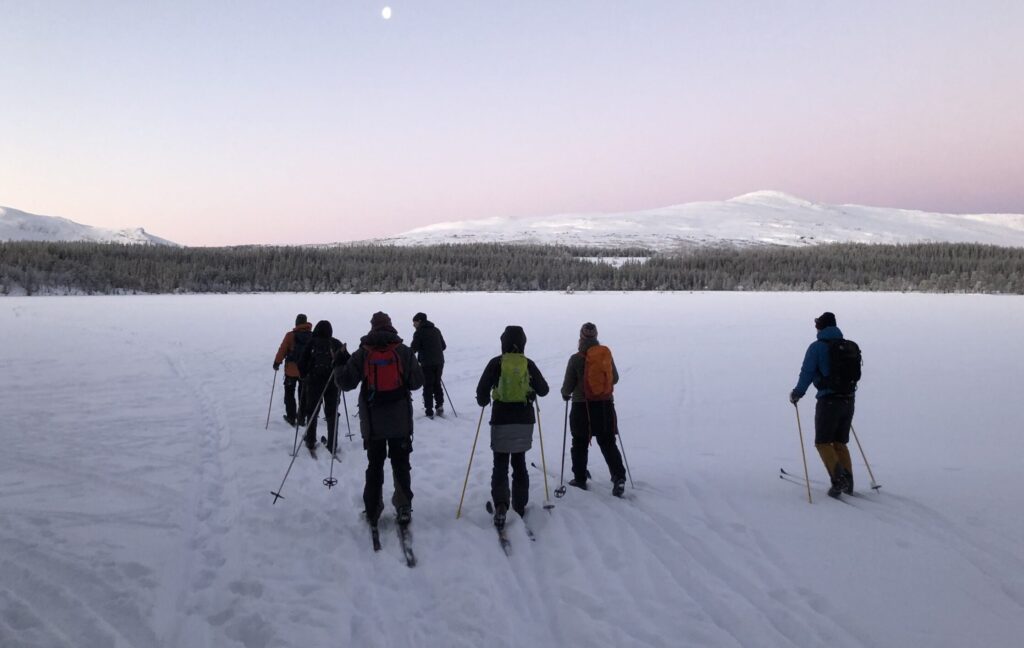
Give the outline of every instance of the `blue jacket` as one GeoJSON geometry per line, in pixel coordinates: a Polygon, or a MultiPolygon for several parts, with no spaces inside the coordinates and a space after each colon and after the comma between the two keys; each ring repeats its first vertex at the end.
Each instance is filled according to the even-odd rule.
{"type": "Polygon", "coordinates": [[[843,339],[843,334],[837,326],[829,326],[817,332],[817,340],[809,345],[802,364],[797,384],[794,390],[801,397],[805,394],[809,386],[813,383],[818,390],[815,398],[820,398],[832,394],[833,390],[820,387],[821,380],[830,373],[830,368],[828,346],[825,340],[836,340],[843,339]]]}

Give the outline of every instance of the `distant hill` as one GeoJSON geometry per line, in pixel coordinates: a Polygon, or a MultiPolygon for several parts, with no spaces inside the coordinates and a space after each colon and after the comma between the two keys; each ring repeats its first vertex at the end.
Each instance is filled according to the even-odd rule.
{"type": "Polygon", "coordinates": [[[630,213],[578,214],[517,219],[501,218],[440,223],[412,230],[378,242],[402,245],[429,245],[441,243],[516,243],[557,244],[612,248],[639,246],[657,250],[691,246],[726,246],[744,247],[770,245],[799,246],[841,242],[898,244],[938,242],[990,244],[1024,248],[1024,214],[944,214],[902,209],[815,203],[776,191],[759,191],[723,201],[696,202],[630,213]]]}
{"type": "Polygon", "coordinates": [[[46,242],[67,241],[74,241],[173,246],[180,246],[176,243],[150,234],[141,228],[114,230],[99,228],[77,223],[66,218],[33,214],[10,208],[0,207],[0,241],[42,241],[46,242]]]}

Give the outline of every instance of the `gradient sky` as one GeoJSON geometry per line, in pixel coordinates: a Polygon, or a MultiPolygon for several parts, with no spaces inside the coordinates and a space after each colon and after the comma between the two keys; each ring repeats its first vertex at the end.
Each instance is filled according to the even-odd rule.
{"type": "Polygon", "coordinates": [[[1024,1],[754,0],[513,0],[235,0],[113,1],[0,0],[0,205],[109,228],[142,227],[157,235],[189,245],[327,242],[385,236],[443,220],[636,210],[699,200],[718,200],[760,189],[779,189],[810,200],[957,212],[1024,212],[1024,1]]]}

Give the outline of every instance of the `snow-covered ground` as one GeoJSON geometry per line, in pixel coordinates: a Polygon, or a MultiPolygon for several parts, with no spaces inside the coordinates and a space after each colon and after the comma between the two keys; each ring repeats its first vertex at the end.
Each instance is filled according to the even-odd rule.
{"type": "MultiPolygon", "coordinates": [[[[0,647],[465,646],[593,647],[598,646],[1016,646],[1024,635],[1024,520],[1019,499],[1024,416],[1019,408],[1024,297],[880,294],[608,293],[604,294],[401,294],[10,298],[0,301],[0,427],[0,647]],[[416,569],[404,566],[393,525],[383,528],[384,550],[374,555],[360,514],[364,459],[360,444],[344,441],[333,491],[322,486],[331,462],[299,454],[277,505],[271,502],[290,461],[293,433],[281,419],[280,385],[274,394],[270,429],[264,430],[275,349],[298,311],[332,321],[338,337],[353,346],[378,308],[389,312],[409,340],[412,314],[423,309],[441,327],[449,344],[445,381],[460,418],[417,420],[413,469],[416,569]],[[556,389],[583,321],[593,320],[614,352],[623,379],[616,391],[621,430],[635,485],[623,501],[612,497],[599,451],[592,449],[593,490],[571,491],[546,514],[542,474],[531,469],[531,521],[539,541],[530,543],[517,520],[510,523],[512,557],[502,554],[484,507],[490,487],[485,423],[471,472],[463,518],[454,518],[480,411],[473,399],[474,386],[506,323],[522,324],[530,338],[526,349],[556,389]],[[854,425],[882,490],[870,492],[868,474],[854,445],[855,474],[862,497],[836,501],[824,496],[823,469],[812,448],[812,397],[799,406],[815,499],[809,506],[804,488],[778,479],[779,468],[803,472],[794,409],[786,400],[813,329],[812,318],[824,310],[834,310],[845,333],[863,347],[866,361],[854,425]]],[[[558,476],[564,406],[555,393],[540,401],[547,470],[558,476]]],[[[542,463],[537,442],[528,459],[542,463]]]]}

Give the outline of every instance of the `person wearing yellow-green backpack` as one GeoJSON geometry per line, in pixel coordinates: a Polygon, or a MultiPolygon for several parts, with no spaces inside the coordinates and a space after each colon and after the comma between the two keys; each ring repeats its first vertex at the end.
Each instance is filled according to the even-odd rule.
{"type": "Polygon", "coordinates": [[[491,483],[491,494],[494,507],[494,525],[500,529],[504,527],[506,513],[510,505],[520,516],[524,515],[529,496],[529,480],[525,454],[532,446],[533,429],[536,419],[533,405],[536,398],[548,395],[549,386],[534,362],[524,355],[526,335],[521,326],[510,325],[506,327],[500,338],[502,354],[491,359],[484,370],[477,387],[477,402],[483,408],[493,401],[490,421],[491,443],[494,459],[491,483]],[[508,473],[510,462],[512,469],[512,488],[510,497],[508,473]]]}

